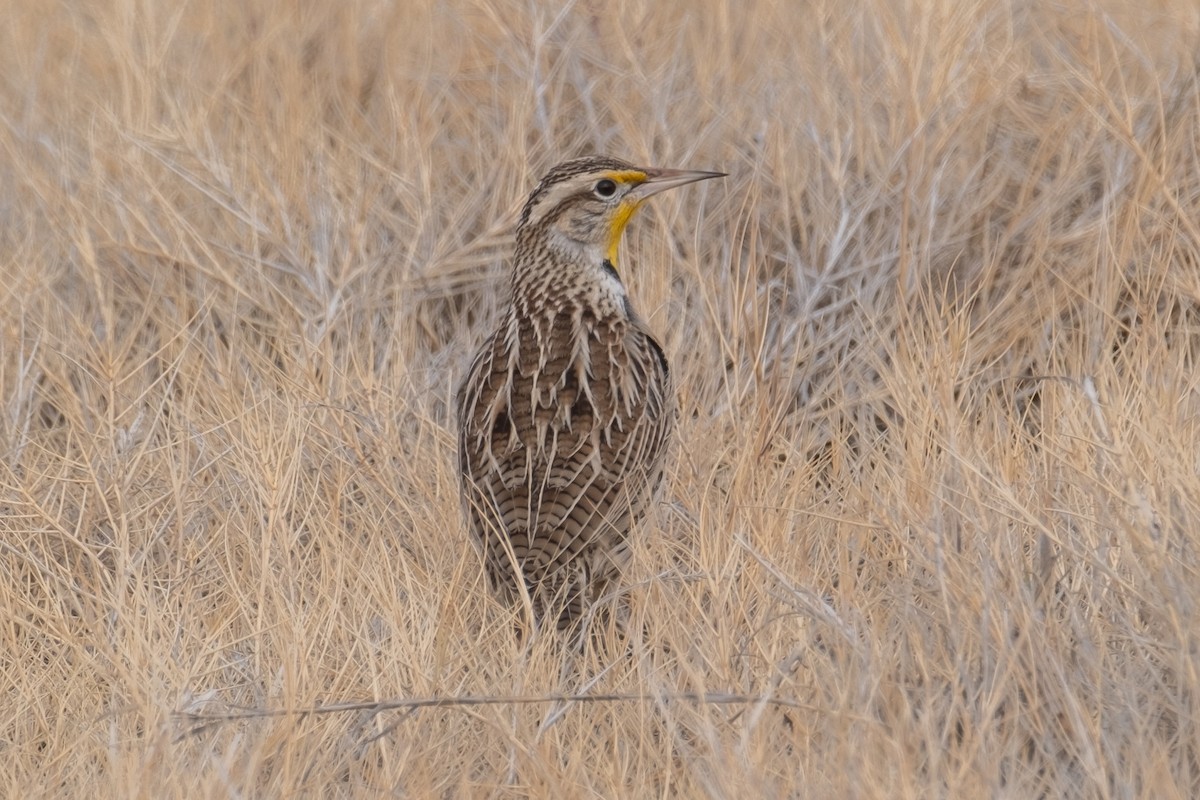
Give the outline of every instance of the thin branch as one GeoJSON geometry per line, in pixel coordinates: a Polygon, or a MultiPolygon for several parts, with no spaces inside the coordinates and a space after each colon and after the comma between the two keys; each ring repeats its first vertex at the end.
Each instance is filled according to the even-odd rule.
{"type": "Polygon", "coordinates": [[[368,711],[372,713],[402,709],[413,711],[425,708],[461,708],[483,706],[544,704],[559,703],[601,703],[682,702],[718,705],[759,704],[801,709],[816,710],[813,706],[786,698],[726,693],[684,692],[658,695],[642,693],[561,694],[527,696],[472,696],[405,698],[377,701],[373,700],[355,701],[293,709],[247,708],[220,714],[213,714],[176,711],[172,715],[175,720],[192,725],[191,729],[180,736],[195,735],[222,724],[243,720],[297,716],[301,717],[339,713],[368,711]]]}

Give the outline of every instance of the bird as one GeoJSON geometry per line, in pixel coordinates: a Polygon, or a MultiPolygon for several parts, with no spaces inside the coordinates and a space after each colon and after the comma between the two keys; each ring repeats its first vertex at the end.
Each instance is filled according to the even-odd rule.
{"type": "Polygon", "coordinates": [[[668,359],[643,318],[637,313],[622,278],[618,251],[627,224],[646,199],[662,191],[726,175],[719,172],[638,167],[608,156],[591,156],[560,162],[539,181],[523,206],[517,225],[509,295],[497,327],[481,344],[455,391],[461,493],[469,534],[478,549],[491,587],[502,599],[526,609],[536,630],[552,625],[559,631],[577,629],[586,612],[612,589],[628,561],[630,529],[647,513],[663,481],[665,460],[677,413],[668,359]]]}

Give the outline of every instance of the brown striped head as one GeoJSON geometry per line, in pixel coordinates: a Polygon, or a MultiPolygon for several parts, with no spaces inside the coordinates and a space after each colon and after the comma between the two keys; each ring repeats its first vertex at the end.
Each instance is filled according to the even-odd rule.
{"type": "Polygon", "coordinates": [[[518,242],[534,237],[546,239],[545,244],[574,261],[616,264],[618,249],[624,229],[642,202],[656,193],[697,181],[723,176],[725,173],[636,167],[618,159],[601,156],[591,156],[563,162],[546,174],[529,197],[523,209],[517,229],[518,242]]]}

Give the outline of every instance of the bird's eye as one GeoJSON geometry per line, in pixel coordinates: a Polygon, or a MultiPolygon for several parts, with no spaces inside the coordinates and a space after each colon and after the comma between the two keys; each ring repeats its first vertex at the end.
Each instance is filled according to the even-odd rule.
{"type": "Polygon", "coordinates": [[[599,181],[595,184],[594,190],[596,195],[601,198],[610,198],[615,194],[617,187],[614,181],[606,178],[599,181]]]}

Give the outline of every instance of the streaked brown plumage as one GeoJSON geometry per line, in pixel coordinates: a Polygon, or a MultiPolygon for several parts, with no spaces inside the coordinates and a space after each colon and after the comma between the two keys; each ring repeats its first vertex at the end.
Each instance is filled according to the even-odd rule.
{"type": "Polygon", "coordinates": [[[613,158],[594,157],[564,162],[549,172],[530,195],[518,224],[510,303],[497,330],[483,343],[458,389],[459,453],[463,494],[470,533],[481,549],[492,586],[511,601],[529,597],[536,622],[547,618],[565,629],[606,591],[628,558],[629,529],[646,511],[663,477],[664,457],[674,421],[674,399],[666,356],[634,309],[617,272],[617,250],[624,227],[645,197],[659,191],[721,174],[636,168],[613,158]]]}

